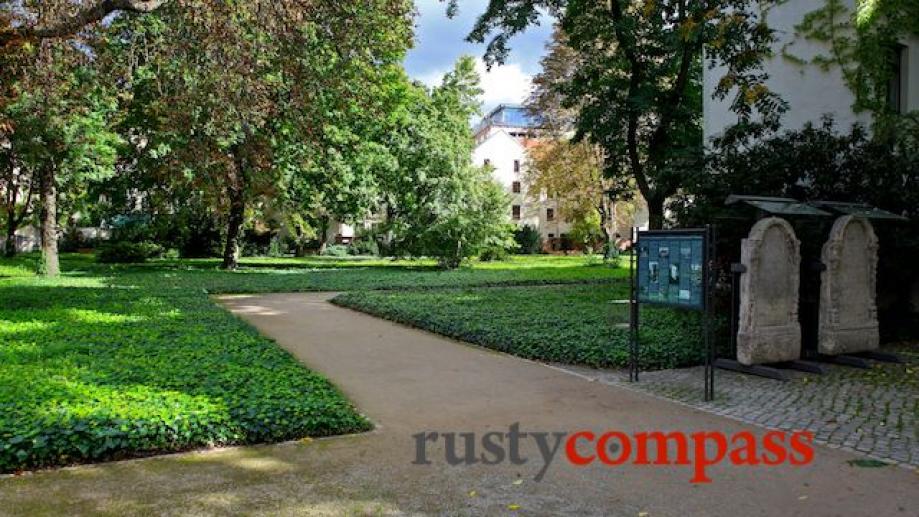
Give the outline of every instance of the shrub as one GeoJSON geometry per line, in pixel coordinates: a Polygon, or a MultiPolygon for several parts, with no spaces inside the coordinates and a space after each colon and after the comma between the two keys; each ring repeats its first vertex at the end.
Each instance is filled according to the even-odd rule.
{"type": "Polygon", "coordinates": [[[111,241],[141,242],[155,240],[156,236],[151,221],[151,217],[145,214],[129,214],[115,216],[112,220],[112,226],[111,241]]]}
{"type": "Polygon", "coordinates": [[[542,238],[538,230],[532,226],[527,225],[517,228],[514,232],[514,239],[517,245],[517,252],[521,254],[536,254],[542,252],[543,243],[542,238]]]}
{"type": "Polygon", "coordinates": [[[371,238],[367,237],[368,238],[361,238],[354,240],[350,246],[349,251],[350,255],[363,256],[379,256],[379,248],[376,242],[374,242],[371,238]]]}
{"type": "Polygon", "coordinates": [[[161,256],[165,250],[160,246],[154,243],[148,242],[132,242],[120,241],[118,242],[110,243],[102,247],[97,256],[97,260],[102,263],[142,263],[151,258],[155,258],[161,256]]]}
{"type": "Polygon", "coordinates": [[[323,256],[340,257],[345,257],[349,255],[349,250],[348,246],[339,244],[335,244],[331,245],[328,245],[322,253],[323,256]]]}
{"type": "Polygon", "coordinates": [[[499,246],[494,246],[484,249],[479,257],[480,261],[486,262],[497,261],[502,261],[507,259],[509,254],[506,248],[499,246]]]}
{"type": "Polygon", "coordinates": [[[286,250],[280,238],[275,237],[271,239],[268,251],[268,256],[274,258],[278,258],[283,256],[286,254],[286,250]]]}
{"type": "Polygon", "coordinates": [[[68,253],[76,252],[84,248],[92,248],[96,247],[96,240],[85,238],[81,232],[75,227],[70,227],[63,235],[59,242],[59,252],[68,253]]]}

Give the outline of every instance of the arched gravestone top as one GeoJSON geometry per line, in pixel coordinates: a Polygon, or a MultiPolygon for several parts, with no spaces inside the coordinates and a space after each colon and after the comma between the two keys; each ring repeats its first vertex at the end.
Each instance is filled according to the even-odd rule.
{"type": "Polygon", "coordinates": [[[871,224],[867,219],[850,215],[838,218],[832,227],[828,241],[823,245],[822,260],[826,268],[821,275],[821,287],[818,346],[820,353],[834,355],[873,350],[879,348],[879,327],[877,317],[876,292],[876,280],[878,256],[878,240],[871,224]]]}
{"type": "Polygon", "coordinates": [[[740,281],[740,305],[737,344],[737,359],[741,364],[750,365],[796,360],[801,356],[801,332],[798,315],[800,244],[790,224],[781,218],[772,217],[758,221],[752,228],[748,237],[742,241],[741,262],[747,268],[740,281]]]}

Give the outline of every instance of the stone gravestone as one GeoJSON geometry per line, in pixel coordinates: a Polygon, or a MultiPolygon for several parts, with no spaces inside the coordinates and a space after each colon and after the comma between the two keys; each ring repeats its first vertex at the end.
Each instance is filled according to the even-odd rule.
{"type": "Polygon", "coordinates": [[[828,240],[822,248],[822,261],[826,268],[821,275],[818,351],[823,354],[834,355],[874,350],[879,347],[879,329],[876,300],[876,274],[878,258],[878,240],[870,222],[862,217],[844,216],[835,221],[828,240]]]}
{"type": "Polygon", "coordinates": [[[746,268],[740,279],[740,304],[737,343],[737,361],[744,365],[751,365],[796,360],[801,358],[801,328],[798,319],[800,244],[790,224],[781,218],[771,217],[759,221],[754,225],[741,247],[741,262],[746,268]]]}

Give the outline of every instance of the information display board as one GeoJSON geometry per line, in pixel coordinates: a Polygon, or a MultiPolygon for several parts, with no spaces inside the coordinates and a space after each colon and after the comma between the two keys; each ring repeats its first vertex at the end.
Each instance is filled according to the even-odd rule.
{"type": "Polygon", "coordinates": [[[629,258],[630,281],[630,358],[629,375],[630,381],[637,382],[639,378],[640,336],[640,305],[645,304],[669,306],[702,312],[703,332],[705,351],[704,388],[706,402],[714,399],[714,348],[710,333],[710,283],[713,277],[711,259],[715,256],[713,227],[707,226],[703,229],[688,229],[640,231],[636,228],[633,234],[633,251],[629,258]]]}
{"type": "Polygon", "coordinates": [[[646,303],[681,307],[697,310],[705,310],[705,287],[706,235],[704,231],[665,231],[639,232],[637,244],[637,295],[639,303],[646,303]]]}

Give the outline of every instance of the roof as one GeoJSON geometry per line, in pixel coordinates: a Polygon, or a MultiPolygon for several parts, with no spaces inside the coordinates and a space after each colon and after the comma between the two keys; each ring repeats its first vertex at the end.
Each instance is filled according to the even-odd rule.
{"type": "Polygon", "coordinates": [[[791,198],[786,198],[755,196],[731,195],[725,201],[725,205],[731,205],[739,203],[745,204],[775,215],[793,215],[828,216],[832,215],[831,213],[791,198]]]}
{"type": "Polygon", "coordinates": [[[476,133],[489,126],[514,127],[520,127],[533,128],[538,127],[542,124],[537,117],[530,113],[528,109],[520,105],[500,104],[492,110],[479,122],[474,129],[476,133]]]}
{"type": "Polygon", "coordinates": [[[512,142],[522,150],[526,150],[526,144],[519,139],[512,136],[506,131],[503,129],[499,129],[476,143],[474,147],[474,151],[479,149],[487,143],[490,142],[496,138],[501,137],[505,138],[512,142]]]}
{"type": "Polygon", "coordinates": [[[827,201],[813,201],[803,202],[790,198],[737,195],[729,195],[725,202],[726,206],[740,203],[752,206],[769,214],[780,215],[830,216],[836,214],[851,215],[878,220],[892,220],[907,221],[906,217],[862,203],[858,203],[827,201]]]}
{"type": "Polygon", "coordinates": [[[845,215],[853,215],[870,219],[897,220],[907,222],[908,218],[870,205],[859,203],[836,202],[830,201],[815,201],[810,204],[845,215]]]}

